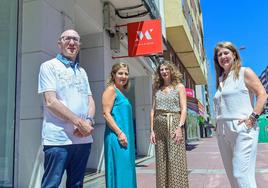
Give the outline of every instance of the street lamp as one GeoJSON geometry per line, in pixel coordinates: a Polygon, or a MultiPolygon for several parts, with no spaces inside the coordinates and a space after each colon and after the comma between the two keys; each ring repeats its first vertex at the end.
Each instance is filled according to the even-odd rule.
{"type": "Polygon", "coordinates": [[[241,46],[237,49],[240,51],[247,49],[246,48],[246,46],[241,46]]]}

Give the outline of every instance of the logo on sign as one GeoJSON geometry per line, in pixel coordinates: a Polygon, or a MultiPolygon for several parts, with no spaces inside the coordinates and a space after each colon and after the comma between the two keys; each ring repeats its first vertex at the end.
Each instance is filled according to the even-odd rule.
{"type": "Polygon", "coordinates": [[[142,40],[144,37],[148,40],[152,40],[152,37],[150,33],[152,33],[153,29],[148,29],[150,30],[146,30],[144,33],[144,35],[142,31],[137,31],[137,36],[139,37],[137,37],[136,41],[142,40]]]}

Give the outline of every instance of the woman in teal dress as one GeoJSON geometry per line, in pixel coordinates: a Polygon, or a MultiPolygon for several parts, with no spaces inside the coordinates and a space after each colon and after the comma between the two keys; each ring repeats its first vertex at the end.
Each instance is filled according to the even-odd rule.
{"type": "Polygon", "coordinates": [[[129,71],[129,66],[123,63],[119,63],[114,65],[113,65],[110,77],[108,81],[106,90],[104,91],[102,99],[103,113],[105,119],[107,123],[105,131],[104,139],[105,157],[105,168],[106,188],[137,188],[136,182],[135,159],[134,136],[134,130],[132,114],[132,108],[130,103],[122,92],[128,89],[130,84],[128,79],[129,71]]]}

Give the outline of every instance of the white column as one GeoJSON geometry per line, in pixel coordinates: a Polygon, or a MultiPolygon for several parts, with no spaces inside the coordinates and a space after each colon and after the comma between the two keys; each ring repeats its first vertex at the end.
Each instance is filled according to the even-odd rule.
{"type": "Polygon", "coordinates": [[[153,153],[153,148],[150,144],[149,135],[150,137],[150,113],[152,101],[152,81],[150,76],[146,76],[142,77],[136,77],[135,80],[136,85],[135,86],[135,97],[136,105],[135,103],[136,111],[136,132],[137,150],[137,154],[140,155],[145,155],[145,156],[154,154],[153,153]]]}
{"type": "Polygon", "coordinates": [[[111,54],[109,42],[109,38],[106,33],[101,32],[103,33],[99,33],[82,36],[81,40],[83,44],[82,46],[80,59],[81,65],[87,72],[93,96],[96,106],[96,111],[94,132],[93,134],[94,142],[92,145],[91,152],[88,163],[87,168],[91,168],[100,170],[104,170],[104,149],[103,147],[104,139],[105,121],[102,114],[102,106],[101,102],[102,94],[105,89],[105,83],[111,69],[112,64],[111,54]]]}

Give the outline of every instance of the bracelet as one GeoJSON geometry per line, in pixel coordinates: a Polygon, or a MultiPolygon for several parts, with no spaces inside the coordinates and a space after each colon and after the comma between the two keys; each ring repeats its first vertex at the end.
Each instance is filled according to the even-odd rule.
{"type": "Polygon", "coordinates": [[[180,128],[183,128],[184,126],[184,124],[179,125],[180,128]]]}
{"type": "Polygon", "coordinates": [[[95,123],[94,119],[90,116],[88,116],[87,115],[86,120],[89,120],[92,124],[93,126],[95,123]]]}
{"type": "Polygon", "coordinates": [[[120,131],[120,134],[119,132],[118,137],[124,132],[120,131]]]}

